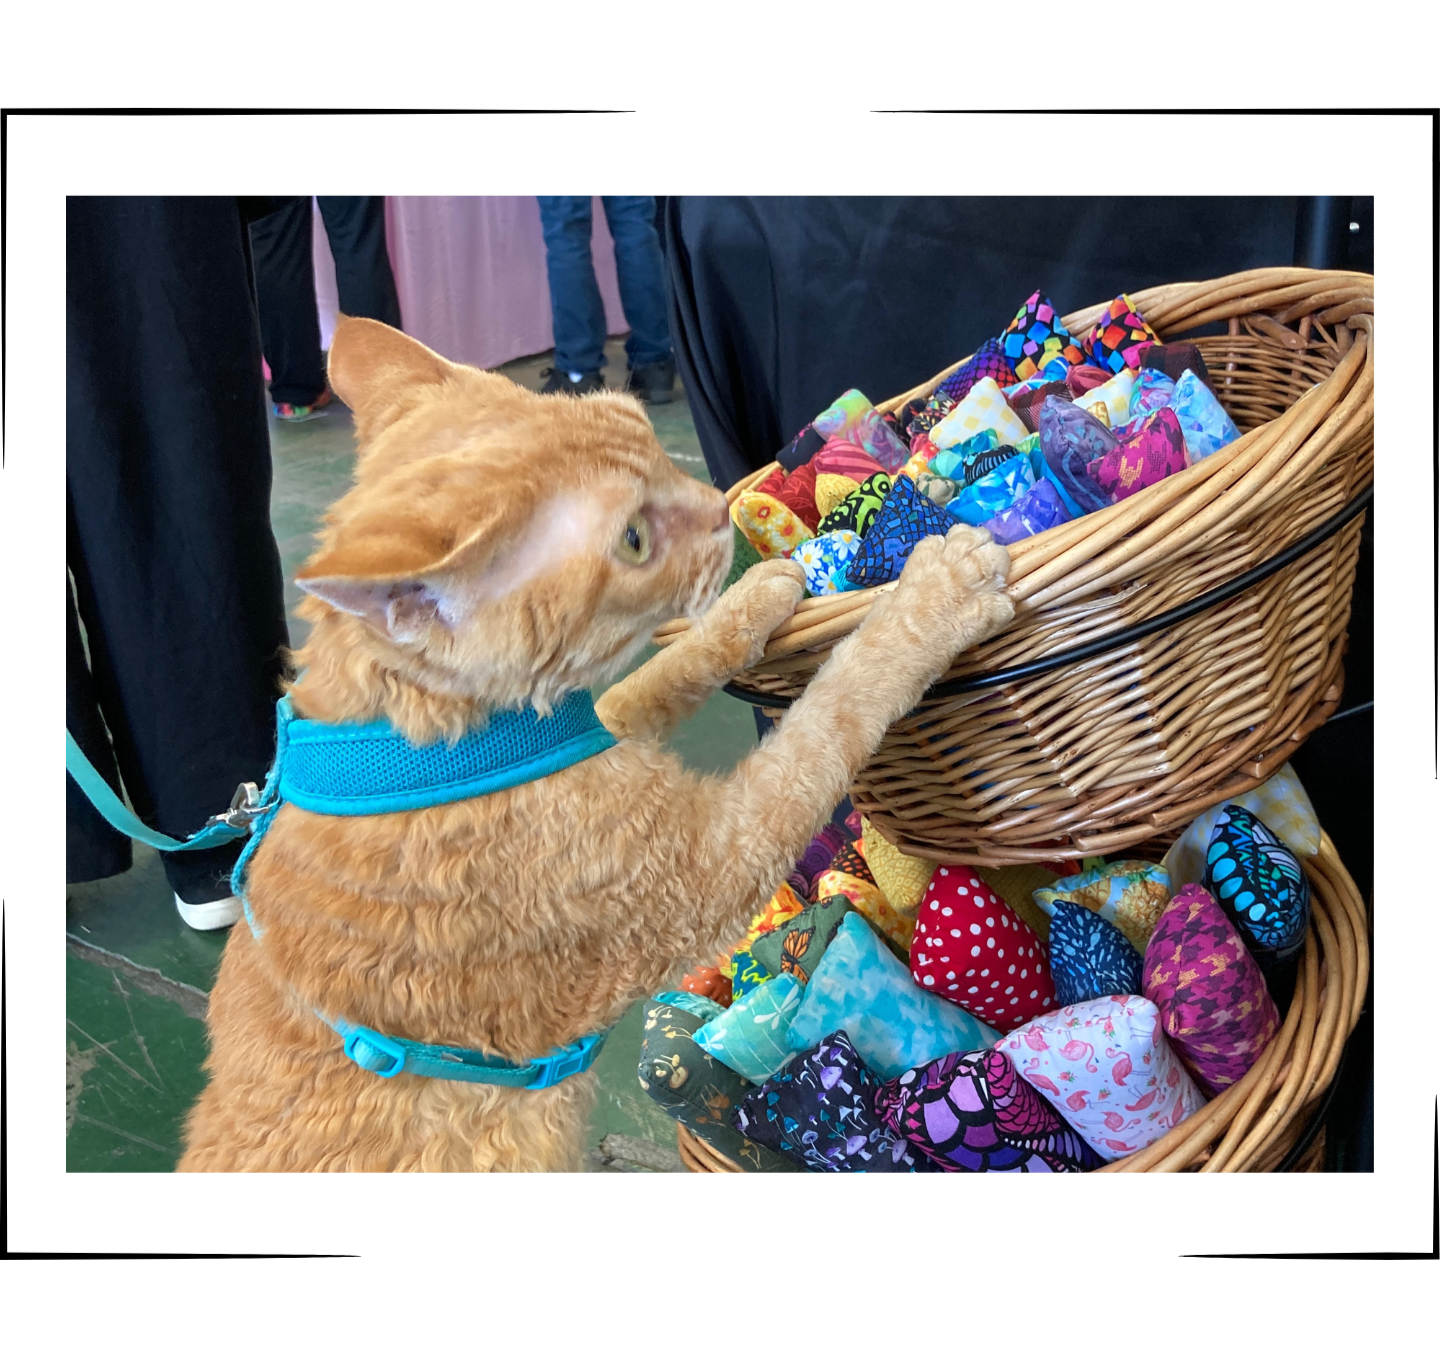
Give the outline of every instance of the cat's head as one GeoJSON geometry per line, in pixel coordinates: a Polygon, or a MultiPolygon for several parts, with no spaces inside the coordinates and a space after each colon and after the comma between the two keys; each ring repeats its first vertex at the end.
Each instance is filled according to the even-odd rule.
{"type": "Polygon", "coordinates": [[[383,672],[407,683],[500,705],[530,698],[543,707],[568,690],[601,682],[622,668],[663,620],[702,612],[716,595],[732,561],[731,524],[722,492],[680,472],[662,450],[638,401],[613,391],[578,397],[534,394],[498,375],[451,363],[378,321],[343,318],[337,325],[329,361],[331,387],[354,412],[359,453],[354,486],[327,514],[318,549],[296,580],[309,596],[302,615],[341,631],[330,634],[350,653],[371,657],[347,668],[383,672]]]}

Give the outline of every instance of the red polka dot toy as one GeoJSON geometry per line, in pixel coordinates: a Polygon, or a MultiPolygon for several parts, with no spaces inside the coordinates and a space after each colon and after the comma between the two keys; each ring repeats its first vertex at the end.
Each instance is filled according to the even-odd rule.
{"type": "Polygon", "coordinates": [[[941,866],[936,872],[920,904],[910,951],[910,969],[918,985],[951,1001],[995,1028],[1006,1031],[1058,1007],[1045,944],[969,866],[941,866]]]}

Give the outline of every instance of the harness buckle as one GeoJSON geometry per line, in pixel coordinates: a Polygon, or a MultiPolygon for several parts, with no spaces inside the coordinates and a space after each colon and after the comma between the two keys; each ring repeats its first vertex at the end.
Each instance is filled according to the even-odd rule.
{"type": "Polygon", "coordinates": [[[345,1055],[360,1067],[383,1078],[391,1078],[403,1071],[406,1063],[406,1051],[399,1043],[367,1027],[348,1025],[343,1033],[343,1048],[345,1055]]]}
{"type": "Polygon", "coordinates": [[[224,813],[213,816],[210,820],[211,824],[223,823],[239,830],[248,829],[259,815],[265,811],[267,806],[261,803],[261,792],[254,782],[245,782],[239,785],[233,796],[229,809],[224,813]]]}
{"type": "Polygon", "coordinates": [[[594,1034],[582,1038],[537,1062],[541,1065],[541,1072],[537,1080],[525,1087],[535,1090],[551,1087],[562,1080],[585,1071],[593,1060],[603,1039],[602,1035],[594,1034]]]}

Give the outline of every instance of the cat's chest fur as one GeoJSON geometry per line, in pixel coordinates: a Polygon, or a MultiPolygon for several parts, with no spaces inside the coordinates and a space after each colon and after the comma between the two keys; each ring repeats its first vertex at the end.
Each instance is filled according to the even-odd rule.
{"type": "Polygon", "coordinates": [[[263,930],[263,957],[276,978],[307,994],[373,1013],[376,1028],[419,1039],[448,1040],[523,1059],[604,1025],[612,1001],[625,1001],[622,960],[634,959],[653,873],[670,878],[687,855],[665,834],[666,774],[676,762],[655,748],[626,741],[599,756],[525,786],[414,812],[336,819],[284,807],[251,864],[251,905],[263,930]]]}

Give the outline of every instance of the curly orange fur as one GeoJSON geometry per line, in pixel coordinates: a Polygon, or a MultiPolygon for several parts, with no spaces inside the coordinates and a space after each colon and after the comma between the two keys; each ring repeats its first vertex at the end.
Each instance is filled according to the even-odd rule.
{"type": "Polygon", "coordinates": [[[997,631],[1013,614],[1002,588],[1008,553],[964,526],[917,547],[895,592],[880,598],[775,730],[728,777],[691,773],[661,743],[667,732],[760,652],[802,593],[800,569],[786,561],[759,564],[709,608],[730,562],[731,536],[722,494],[676,471],[635,403],[617,394],[539,397],[475,369],[453,365],[379,323],[343,319],[331,350],[332,385],[356,413],[360,453],[355,487],[331,509],[317,552],[302,574],[312,635],[296,661],[307,672],[290,690],[299,715],[336,722],[387,718],[418,743],[458,734],[494,711],[606,681],[663,620],[703,613],[689,633],[602,695],[597,710],[620,744],[586,762],[518,788],[416,812],[339,819],[283,807],[253,861],[248,883],[261,939],[239,924],[228,940],[210,1007],[210,1081],[189,1120],[182,1170],[540,1170],[577,1168],[594,1087],[588,1074],[538,1092],[366,1073],[352,1064],[314,1009],[395,1035],[527,1059],[615,1023],[625,1008],[731,944],[788,871],[884,734],[961,649],[997,631]],[[618,539],[641,518],[651,532],[651,555],[639,566],[617,555],[618,539]]]}

